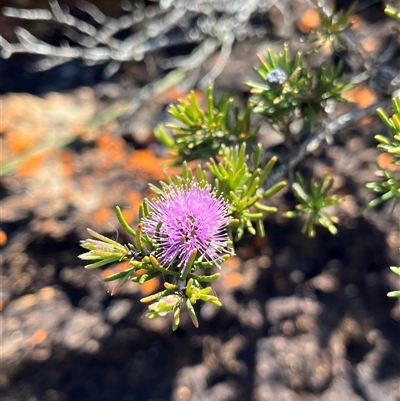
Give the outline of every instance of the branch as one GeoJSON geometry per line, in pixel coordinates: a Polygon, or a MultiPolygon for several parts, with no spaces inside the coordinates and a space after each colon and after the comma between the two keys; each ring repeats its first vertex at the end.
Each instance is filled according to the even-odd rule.
{"type": "Polygon", "coordinates": [[[40,40],[23,28],[17,26],[16,33],[19,43],[10,43],[0,36],[0,57],[7,58],[19,53],[27,53],[43,56],[36,69],[42,71],[74,59],[82,59],[87,65],[114,63],[110,70],[117,71],[121,63],[129,61],[142,61],[146,53],[185,43],[199,43],[208,37],[219,40],[222,46],[221,57],[221,64],[216,65],[205,81],[215,80],[225,65],[238,32],[244,37],[251,34],[249,20],[257,12],[266,12],[265,0],[250,0],[244,3],[233,0],[214,2],[207,0],[198,0],[194,2],[179,0],[163,1],[157,6],[136,6],[124,7],[128,14],[115,18],[106,17],[95,5],[82,0],[78,4],[78,8],[89,16],[95,22],[91,24],[72,16],[67,8],[63,9],[57,0],[48,0],[50,9],[22,9],[7,7],[2,9],[4,16],[26,20],[54,21],[62,27],[64,35],[77,46],[58,45],[54,46],[40,40]],[[134,32],[122,41],[115,37],[119,32],[130,29],[134,32]],[[176,35],[176,28],[180,28],[180,33],[176,35]],[[227,33],[233,35],[231,39],[227,33]]]}
{"type": "Polygon", "coordinates": [[[342,115],[335,119],[326,119],[316,131],[313,135],[311,135],[300,145],[295,153],[287,156],[280,167],[272,173],[266,184],[266,188],[269,188],[289,175],[290,176],[295,167],[308,155],[316,151],[325,141],[331,144],[332,137],[345,128],[360,121],[365,117],[375,115],[378,108],[387,108],[390,104],[390,100],[387,99],[376,102],[372,105],[364,109],[358,109],[342,115]]]}

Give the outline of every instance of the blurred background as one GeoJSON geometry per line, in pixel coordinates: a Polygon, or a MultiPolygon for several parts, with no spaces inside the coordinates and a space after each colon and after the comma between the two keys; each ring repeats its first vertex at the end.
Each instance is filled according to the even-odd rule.
{"type": "MultiPolygon", "coordinates": [[[[303,37],[320,24],[312,2],[306,0],[190,2],[177,11],[172,1],[115,2],[94,0],[90,3],[76,1],[2,0],[0,21],[1,49],[0,68],[2,175],[0,184],[1,204],[1,391],[4,401],[190,401],[320,401],[400,401],[400,302],[385,297],[387,292],[400,287],[388,266],[399,264],[400,220],[398,209],[391,213],[391,204],[365,211],[369,195],[363,185],[375,179],[376,163],[379,153],[373,136],[385,130],[374,114],[341,129],[330,146],[323,146],[301,162],[301,170],[320,176],[326,171],[335,177],[335,189],[345,200],[339,212],[339,233],[334,237],[321,228],[314,239],[301,234],[301,222],[284,219],[279,213],[265,221],[266,238],[245,237],[237,246],[237,255],[226,262],[214,287],[224,306],[197,305],[200,326],[197,330],[185,314],[178,330],[172,334],[170,318],[147,319],[139,299],[163,285],[156,278],[141,286],[130,282],[113,298],[100,273],[85,270],[77,255],[83,252],[78,241],[87,237],[86,227],[126,242],[113,210],[119,204],[128,223],[136,224],[139,203],[148,193],[148,183],[160,181],[170,157],[154,137],[154,126],[169,119],[166,107],[193,88],[200,102],[203,97],[201,89],[214,81],[217,97],[228,91],[240,106],[250,93],[243,82],[255,78],[252,68],[258,54],[265,55],[268,47],[278,51],[287,40],[296,52],[304,43],[303,37]],[[102,45],[111,52],[109,58],[95,51],[102,45]],[[73,58],[75,49],[86,49],[79,57],[73,58]]],[[[397,23],[384,16],[382,1],[359,1],[351,31],[364,48],[361,65],[356,56],[325,49],[310,61],[343,59],[349,77],[356,76],[369,60],[379,60],[388,48],[392,49],[385,62],[398,69],[400,43],[392,29],[397,23]]],[[[345,95],[354,103],[338,106],[337,115],[369,107],[387,95],[364,83],[345,95]]],[[[259,138],[272,152],[279,151],[281,137],[263,125],[259,138]]],[[[287,193],[273,200],[281,212],[289,209],[292,198],[287,193]]],[[[337,1],[337,10],[349,4],[337,1]]],[[[112,270],[125,269],[119,263],[112,270]]]]}

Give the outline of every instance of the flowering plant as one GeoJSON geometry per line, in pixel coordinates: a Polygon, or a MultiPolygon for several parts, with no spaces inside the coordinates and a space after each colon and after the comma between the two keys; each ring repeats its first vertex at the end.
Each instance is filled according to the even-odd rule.
{"type": "MultiPolygon", "coordinates": [[[[334,67],[323,64],[312,68],[308,67],[300,51],[293,58],[286,43],[282,52],[276,54],[269,49],[267,59],[259,57],[260,65],[254,68],[261,82],[249,81],[250,97],[242,109],[233,107],[233,99],[225,96],[217,100],[211,85],[203,92],[204,108],[193,91],[167,109],[175,122],[160,125],[155,131],[155,136],[174,156],[176,165],[182,165],[182,176],[165,176],[159,187],[149,184],[155,196],[142,201],[139,210],[138,224],[135,230],[128,225],[118,206],[116,212],[121,225],[132,238],[132,242],[122,245],[89,229],[92,239],[83,240],[80,245],[88,251],[79,257],[90,262],[86,267],[90,269],[121,261],[128,261],[128,269],[108,276],[105,281],[119,280],[112,293],[116,293],[128,280],[141,284],[155,277],[163,276],[163,289],[141,299],[141,303],[149,303],[147,316],[152,318],[172,313],[172,326],[175,331],[180,322],[181,306],[185,306],[194,325],[199,326],[194,306],[199,300],[220,306],[221,302],[208,284],[218,279],[220,273],[211,269],[220,269],[224,261],[235,253],[234,243],[246,234],[264,236],[264,219],[268,214],[277,212],[277,207],[263,203],[289,185],[298,203],[292,210],[285,213],[286,218],[304,218],[303,231],[311,237],[316,234],[315,226],[320,225],[335,235],[338,218],[332,214],[333,207],[340,203],[340,199],[330,191],[334,188],[334,180],[326,175],[307,183],[300,172],[295,171],[296,165],[305,155],[311,153],[324,140],[329,143],[344,122],[354,120],[349,114],[331,122],[332,103],[345,102],[342,93],[354,85],[346,81],[340,64],[334,67]],[[283,156],[266,156],[267,150],[257,140],[261,124],[251,124],[255,114],[283,136],[283,156]],[[195,173],[187,167],[186,161],[200,161],[195,173]]],[[[311,34],[311,42],[317,43],[316,52],[323,42],[334,37],[343,45],[346,41],[342,33],[349,29],[351,10],[338,16],[321,14],[322,31],[311,34]]],[[[377,111],[394,137],[377,136],[379,147],[392,156],[394,164],[398,164],[400,107],[399,99],[393,99],[394,117],[388,117],[382,108],[377,111]]],[[[370,183],[366,187],[382,196],[370,202],[371,207],[389,199],[399,200],[399,182],[393,171],[381,169],[386,181],[370,183]]],[[[359,119],[368,114],[359,113],[359,119]]]]}
{"type": "MultiPolygon", "coordinates": [[[[144,303],[149,303],[148,317],[153,318],[173,312],[173,330],[178,327],[180,319],[180,307],[185,304],[194,325],[199,326],[193,305],[200,300],[221,306],[217,296],[213,295],[211,287],[204,285],[218,279],[219,273],[210,273],[211,268],[220,268],[222,263],[234,253],[232,237],[242,236],[244,227],[252,232],[251,219],[262,220],[263,212],[275,212],[274,208],[269,208],[258,201],[263,197],[268,197],[280,190],[285,185],[283,181],[269,190],[256,195],[257,184],[265,181],[275,161],[269,162],[263,170],[257,168],[252,175],[246,163],[245,144],[238,148],[220,150],[226,157],[222,163],[209,162],[209,170],[215,174],[214,187],[207,182],[205,171],[198,167],[197,172],[198,180],[184,162],[182,176],[170,177],[167,173],[160,187],[150,184],[155,197],[143,201],[139,209],[139,223],[135,231],[130,227],[125,220],[119,207],[115,210],[122,226],[133,238],[132,243],[122,245],[88,228],[89,233],[94,239],[81,240],[81,246],[89,251],[80,255],[80,259],[92,262],[85,267],[91,270],[113,262],[129,260],[129,267],[123,271],[107,276],[104,281],[120,280],[111,293],[115,295],[128,280],[142,284],[149,280],[162,275],[164,279],[164,289],[140,300],[144,303]],[[236,161],[235,166],[229,164],[233,157],[236,161]],[[258,208],[258,213],[251,213],[252,208],[258,208]],[[230,175],[237,177],[235,181],[229,180],[230,175]],[[252,185],[246,184],[250,180],[252,185]]],[[[262,146],[258,145],[255,153],[257,159],[262,146]]],[[[257,166],[259,161],[255,160],[253,165],[257,166]]]]}
{"type": "Polygon", "coordinates": [[[197,270],[218,267],[233,252],[227,230],[231,220],[228,214],[228,204],[221,195],[217,195],[205,181],[197,182],[191,175],[190,170],[185,170],[191,177],[172,179],[168,177],[168,183],[162,183],[162,188],[152,187],[157,197],[144,201],[141,206],[140,222],[135,232],[126,222],[119,208],[115,209],[122,226],[136,239],[134,244],[121,245],[91,230],[88,232],[96,239],[88,239],[81,242],[82,246],[90,251],[79,256],[84,260],[100,260],[85,267],[96,268],[108,263],[130,259],[128,270],[107,277],[105,281],[120,280],[113,293],[117,292],[126,281],[130,280],[142,283],[160,275],[167,277],[164,285],[165,289],[140,301],[146,303],[153,302],[149,307],[148,317],[162,316],[169,312],[174,312],[173,329],[177,328],[179,324],[180,304],[185,302],[194,325],[198,325],[196,315],[192,305],[199,300],[211,302],[216,305],[220,305],[218,298],[210,294],[211,287],[203,287],[202,283],[211,282],[217,279],[220,274],[196,274],[197,270]]]}

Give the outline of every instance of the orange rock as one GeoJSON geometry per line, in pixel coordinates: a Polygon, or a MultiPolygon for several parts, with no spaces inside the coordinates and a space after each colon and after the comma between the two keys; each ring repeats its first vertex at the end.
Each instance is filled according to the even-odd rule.
{"type": "Polygon", "coordinates": [[[74,171],[74,162],[73,155],[70,151],[66,150],[62,150],[61,157],[64,169],[64,174],[65,178],[72,178],[74,171]]]}
{"type": "Polygon", "coordinates": [[[354,15],[350,17],[349,21],[351,25],[351,30],[355,30],[354,31],[358,30],[361,26],[362,22],[361,18],[358,15],[354,15]]]}
{"type": "Polygon", "coordinates": [[[364,108],[365,108],[373,104],[376,100],[376,96],[374,92],[366,86],[365,85],[361,85],[357,87],[343,93],[343,97],[348,100],[356,103],[359,107],[364,108]]]}
{"type": "Polygon", "coordinates": [[[126,196],[126,197],[134,212],[137,213],[137,212],[142,201],[142,197],[140,193],[136,191],[130,191],[126,196]]]}
{"type": "Polygon", "coordinates": [[[167,103],[172,102],[176,102],[185,95],[183,91],[178,88],[179,87],[174,86],[166,90],[160,97],[161,100],[167,102],[167,103]]]}
{"type": "Polygon", "coordinates": [[[136,150],[132,155],[129,162],[135,169],[144,173],[149,179],[162,180],[164,177],[163,170],[164,172],[164,164],[162,159],[158,158],[151,152],[147,150],[136,150]]]}
{"type": "Polygon", "coordinates": [[[232,256],[223,263],[223,268],[228,268],[234,270],[238,270],[240,266],[241,261],[240,260],[237,256],[232,256]]]}
{"type": "Polygon", "coordinates": [[[372,36],[369,36],[362,41],[362,46],[365,51],[369,53],[369,52],[373,52],[377,51],[379,46],[379,42],[378,39],[372,36]]]}
{"type": "Polygon", "coordinates": [[[0,230],[0,246],[4,246],[7,242],[8,238],[7,239],[7,234],[2,230],[0,230]]]}
{"type": "Polygon", "coordinates": [[[7,133],[6,138],[7,143],[10,150],[13,154],[17,154],[32,147],[37,141],[37,138],[28,131],[12,130],[7,133]]]}
{"type": "Polygon", "coordinates": [[[128,224],[131,224],[135,219],[137,212],[132,208],[125,208],[121,210],[123,216],[125,220],[128,224]]]}
{"type": "Polygon", "coordinates": [[[390,154],[385,152],[385,153],[380,154],[377,159],[377,162],[379,166],[383,169],[389,170],[392,171],[399,171],[400,169],[400,165],[397,165],[393,163],[393,155],[390,154]]]}
{"type": "Polygon", "coordinates": [[[92,218],[95,223],[103,223],[109,221],[113,216],[113,214],[111,210],[107,208],[103,208],[98,210],[93,213],[92,218]]]}
{"type": "Polygon", "coordinates": [[[129,260],[128,260],[118,263],[111,267],[106,268],[106,269],[101,271],[100,275],[102,279],[103,279],[111,275],[125,270],[129,268],[129,260]]]}
{"type": "Polygon", "coordinates": [[[317,9],[316,8],[313,8],[306,10],[301,17],[297,25],[299,30],[303,33],[308,33],[316,29],[320,24],[320,17],[317,9]]]}
{"type": "Polygon", "coordinates": [[[365,117],[360,120],[360,124],[363,125],[368,125],[372,123],[374,119],[375,118],[371,116],[367,116],[365,117]]]}
{"type": "Polygon", "coordinates": [[[157,278],[153,278],[143,283],[140,287],[142,294],[146,296],[156,292],[159,287],[159,279],[157,278]]]}
{"type": "Polygon", "coordinates": [[[145,269],[140,269],[136,271],[134,275],[136,277],[140,276],[147,272],[147,270],[145,269]]]}
{"type": "Polygon", "coordinates": [[[224,277],[224,283],[229,287],[236,287],[242,284],[243,280],[243,275],[237,272],[234,272],[224,277]]]}
{"type": "Polygon", "coordinates": [[[25,162],[18,166],[16,170],[17,175],[22,176],[28,176],[33,174],[34,173],[41,167],[44,160],[44,156],[34,156],[32,157],[31,157],[25,162]]]}
{"type": "Polygon", "coordinates": [[[46,339],[47,339],[48,335],[47,331],[43,329],[39,329],[33,334],[32,338],[32,342],[36,345],[43,343],[46,339]]]}

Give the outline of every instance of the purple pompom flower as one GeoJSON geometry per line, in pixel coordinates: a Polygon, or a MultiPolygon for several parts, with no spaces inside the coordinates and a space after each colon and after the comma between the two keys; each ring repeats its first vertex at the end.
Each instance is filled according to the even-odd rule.
{"type": "Polygon", "coordinates": [[[172,184],[163,188],[163,193],[156,198],[149,201],[150,214],[142,220],[143,224],[143,233],[153,239],[157,245],[156,256],[160,264],[167,268],[176,262],[179,269],[183,270],[187,264],[193,251],[197,249],[197,256],[202,256],[204,261],[211,262],[219,267],[223,260],[222,255],[230,252],[227,242],[229,241],[226,228],[231,219],[228,214],[228,203],[224,201],[222,197],[217,197],[210,186],[200,186],[197,182],[189,181],[179,185],[172,184]]]}

